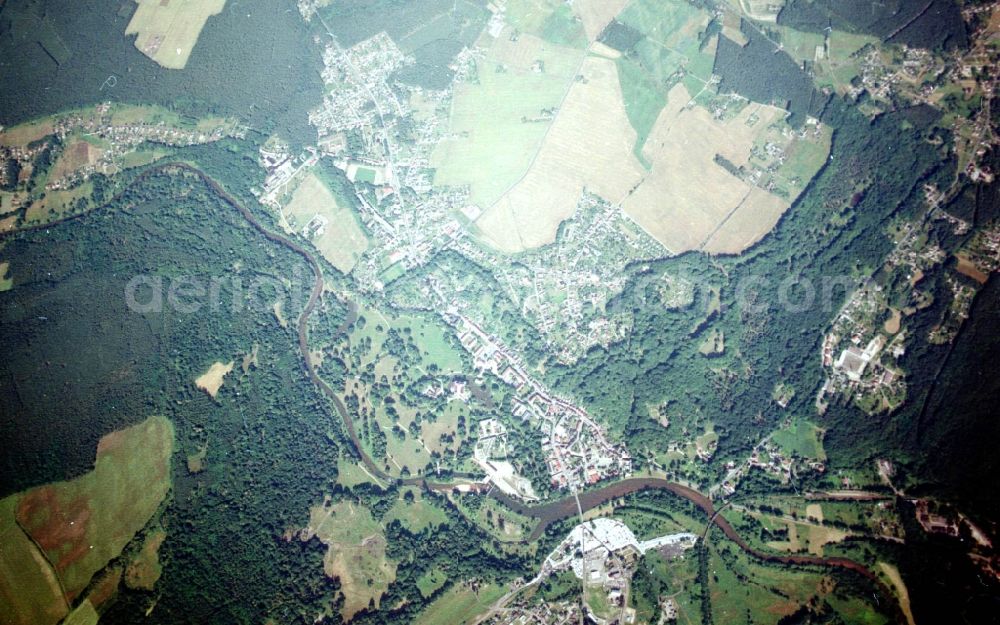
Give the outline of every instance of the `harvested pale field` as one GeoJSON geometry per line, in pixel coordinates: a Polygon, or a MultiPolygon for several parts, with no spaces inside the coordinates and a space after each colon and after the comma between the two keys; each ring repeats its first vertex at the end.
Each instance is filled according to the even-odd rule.
{"type": "Polygon", "coordinates": [[[211,365],[207,371],[195,380],[195,385],[200,389],[205,391],[214,399],[223,384],[224,378],[234,367],[235,361],[231,361],[224,363],[217,361],[211,365]]]}
{"type": "Polygon", "coordinates": [[[581,71],[583,78],[573,84],[530,169],[516,185],[475,222],[486,241],[500,250],[511,253],[541,246],[553,241],[560,223],[573,215],[584,188],[613,202],[620,202],[642,177],[643,168],[631,150],[638,136],[627,119],[615,62],[597,57],[587,57],[581,71]]]}
{"type": "Polygon", "coordinates": [[[915,623],[907,588],[901,576],[897,567],[885,562],[879,562],[878,566],[889,579],[895,590],[908,625],[914,625],[915,623]]]}
{"type": "Polygon", "coordinates": [[[849,534],[841,530],[830,527],[815,525],[809,526],[808,544],[809,552],[814,555],[819,556],[823,556],[823,547],[828,544],[842,542],[849,534]]]}
{"type": "Polygon", "coordinates": [[[755,187],[750,190],[748,196],[729,213],[715,231],[701,244],[700,249],[713,254],[735,254],[744,251],[762,238],[773,229],[781,216],[790,205],[789,201],[755,187]]]}
{"type": "Polygon", "coordinates": [[[18,215],[14,214],[4,218],[0,220],[0,232],[5,232],[9,231],[14,230],[17,224],[18,215]]]}
{"type": "Polygon", "coordinates": [[[895,334],[899,332],[901,325],[902,315],[900,311],[895,309],[890,309],[891,314],[890,318],[885,321],[884,326],[885,331],[890,334],[895,334]]]}
{"type": "Polygon", "coordinates": [[[314,174],[310,173],[303,180],[295,191],[290,202],[284,209],[283,214],[290,226],[296,231],[310,239],[319,252],[337,269],[346,274],[352,270],[360,257],[368,248],[368,239],[350,208],[341,208],[333,195],[323,182],[314,174]]]}
{"type": "Polygon", "coordinates": [[[956,270],[960,273],[969,277],[981,284],[985,284],[989,278],[988,274],[979,269],[968,257],[962,254],[956,254],[957,261],[956,270]]]}
{"type": "Polygon", "coordinates": [[[183,69],[208,18],[221,12],[227,0],[136,0],[138,5],[125,31],[126,35],[137,35],[134,43],[138,50],[163,67],[174,69],[183,69]]]}
{"type": "Polygon", "coordinates": [[[808,504],[806,507],[806,516],[811,519],[818,522],[823,523],[824,517],[821,504],[808,504]]]}
{"type": "Polygon", "coordinates": [[[701,106],[685,107],[692,98],[682,83],[670,90],[667,104],[661,112],[643,148],[643,154],[653,168],[637,190],[624,201],[624,209],[637,223],[674,253],[697,249],[718,253],[735,253],[743,250],[772,229],[789,202],[754,187],[731,174],[714,160],[717,153],[737,165],[746,163],[756,135],[784,114],[779,108],[757,105],[747,106],[733,118],[726,121],[717,121],[701,106]],[[754,113],[759,119],[751,126],[746,123],[754,113]]]}
{"type": "Polygon", "coordinates": [[[621,52],[605,44],[595,40],[590,46],[589,51],[593,54],[614,60],[618,59],[622,56],[621,52]]]}
{"type": "Polygon", "coordinates": [[[492,205],[526,173],[552,123],[551,112],[559,109],[586,52],[547,42],[533,35],[522,33],[515,42],[510,41],[512,31],[507,27],[492,44],[485,59],[478,63],[478,80],[457,84],[450,119],[450,136],[438,144],[431,156],[431,164],[435,169],[435,186],[469,186],[472,202],[483,209],[492,205]]]}
{"type": "Polygon", "coordinates": [[[378,607],[381,597],[395,578],[396,565],[386,558],[387,542],[381,526],[366,507],[350,502],[340,502],[311,508],[309,525],[301,532],[301,539],[308,541],[314,536],[329,547],[324,559],[324,570],[327,576],[339,579],[344,599],[341,615],[348,622],[358,612],[368,607],[370,599],[378,607]]]}
{"type": "Polygon", "coordinates": [[[629,0],[576,0],[573,4],[573,10],[581,19],[588,39],[595,41],[604,29],[627,4],[629,0]]]}

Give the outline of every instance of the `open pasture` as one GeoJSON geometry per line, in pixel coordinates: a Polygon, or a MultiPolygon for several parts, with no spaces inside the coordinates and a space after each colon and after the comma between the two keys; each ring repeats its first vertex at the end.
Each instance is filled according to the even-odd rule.
{"type": "Polygon", "coordinates": [[[492,584],[478,583],[473,587],[466,583],[461,583],[453,586],[425,609],[415,621],[415,625],[439,625],[445,623],[449,625],[464,625],[473,621],[475,617],[487,610],[489,606],[503,595],[505,591],[503,587],[492,584]]]}
{"type": "Polygon", "coordinates": [[[447,524],[447,516],[440,508],[422,498],[418,488],[409,487],[402,490],[400,497],[394,504],[383,519],[383,523],[387,525],[393,521],[399,521],[410,533],[417,534],[429,528],[447,524]],[[407,493],[413,498],[409,501],[405,500],[407,493]]]}
{"type": "Polygon", "coordinates": [[[785,453],[794,454],[802,458],[822,461],[827,458],[822,444],[823,430],[811,423],[804,421],[797,421],[791,425],[775,432],[772,438],[773,442],[781,448],[785,453]]]}
{"type": "Polygon", "coordinates": [[[307,540],[314,536],[329,547],[324,559],[324,571],[328,577],[339,578],[344,599],[341,615],[348,622],[356,613],[368,607],[370,599],[377,607],[388,586],[395,579],[396,565],[386,558],[387,542],[381,526],[372,516],[367,507],[348,501],[342,501],[334,504],[329,503],[311,508],[309,525],[302,533],[302,539],[307,540]]]}

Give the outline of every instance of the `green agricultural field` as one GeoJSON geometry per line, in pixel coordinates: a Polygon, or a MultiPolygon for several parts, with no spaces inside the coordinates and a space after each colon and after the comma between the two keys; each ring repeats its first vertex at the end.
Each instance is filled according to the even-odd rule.
{"type": "Polygon", "coordinates": [[[387,525],[393,521],[398,521],[410,532],[414,534],[420,533],[429,528],[448,524],[446,513],[436,506],[422,499],[419,489],[410,487],[401,491],[400,497],[394,504],[383,519],[383,523],[387,525]],[[405,499],[407,493],[413,497],[410,502],[405,499]]]}
{"type": "Polygon", "coordinates": [[[438,625],[446,623],[450,625],[464,625],[486,610],[494,602],[504,594],[504,588],[500,586],[486,583],[478,584],[476,590],[463,583],[454,586],[425,609],[415,621],[413,625],[438,625]]]}
{"type": "Polygon", "coordinates": [[[510,42],[511,30],[506,28],[492,45],[485,58],[477,64],[477,80],[456,85],[449,130],[453,138],[440,142],[431,157],[431,165],[436,168],[435,185],[469,185],[473,202],[483,209],[492,205],[527,171],[551,123],[551,112],[558,109],[584,57],[583,51],[551,43],[524,33],[515,42],[510,42]]]}
{"type": "Polygon", "coordinates": [[[58,580],[52,568],[38,549],[16,523],[15,512],[19,498],[16,494],[0,500],[0,614],[9,615],[11,625],[54,625],[67,614],[68,606],[62,595],[58,580]]]}
{"type": "Polygon", "coordinates": [[[423,575],[417,580],[416,584],[421,594],[424,598],[430,597],[446,583],[448,579],[447,574],[440,569],[434,568],[423,575]]]}
{"type": "Polygon", "coordinates": [[[69,597],[75,597],[86,587],[94,574],[106,566],[146,524],[156,511],[171,486],[170,460],[173,449],[174,431],[172,423],[164,417],[151,417],[142,423],[104,436],[98,446],[96,466],[93,471],[73,480],[39,487],[28,491],[20,497],[16,513],[19,523],[45,551],[48,558],[60,572],[63,585],[69,597]]]}
{"type": "Polygon", "coordinates": [[[777,431],[773,434],[772,441],[787,453],[797,455],[802,458],[824,461],[826,457],[822,442],[822,430],[813,424],[805,421],[797,421],[790,426],[777,431]]]}

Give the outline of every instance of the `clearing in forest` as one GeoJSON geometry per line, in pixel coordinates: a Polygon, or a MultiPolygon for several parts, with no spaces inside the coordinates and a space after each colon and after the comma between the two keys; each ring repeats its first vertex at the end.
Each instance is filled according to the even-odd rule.
{"type": "Polygon", "coordinates": [[[195,380],[195,385],[200,389],[205,391],[214,399],[223,384],[224,378],[234,367],[235,361],[230,361],[226,364],[216,360],[207,371],[195,380]]]}
{"type": "Polygon", "coordinates": [[[221,12],[227,0],[136,0],[138,5],[125,31],[126,35],[137,35],[134,44],[139,51],[163,67],[174,69],[183,69],[208,18],[221,12]]]}
{"type": "Polygon", "coordinates": [[[358,612],[368,607],[371,600],[377,608],[383,594],[395,579],[396,565],[386,558],[387,543],[382,527],[372,516],[368,508],[354,502],[343,501],[335,503],[327,503],[311,508],[309,525],[301,532],[301,539],[307,541],[314,536],[329,547],[324,559],[324,571],[330,578],[339,578],[344,599],[341,615],[344,621],[349,621],[358,612]]]}
{"type": "Polygon", "coordinates": [[[125,583],[130,588],[152,591],[162,572],[162,566],[159,560],[159,549],[166,537],[166,532],[162,530],[155,530],[146,536],[141,550],[129,564],[125,572],[125,583]]]}
{"type": "Polygon", "coordinates": [[[295,191],[289,204],[284,208],[283,215],[289,226],[305,238],[311,240],[315,247],[332,265],[345,274],[352,270],[360,257],[368,248],[369,242],[353,211],[349,208],[342,208],[327,186],[315,174],[311,173],[304,178],[295,191]]]}

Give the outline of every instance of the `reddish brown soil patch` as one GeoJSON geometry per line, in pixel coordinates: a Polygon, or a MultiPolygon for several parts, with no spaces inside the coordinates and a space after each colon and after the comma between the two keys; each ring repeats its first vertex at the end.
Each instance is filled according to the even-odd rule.
{"type": "Polygon", "coordinates": [[[45,552],[51,554],[56,552],[60,554],[58,560],[52,564],[60,572],[81,558],[89,550],[85,538],[87,527],[91,514],[87,501],[82,498],[75,499],[65,506],[59,500],[55,489],[50,486],[45,486],[29,492],[19,502],[16,515],[18,521],[45,552]]]}
{"type": "Polygon", "coordinates": [[[985,284],[987,281],[989,276],[979,268],[965,256],[960,254],[955,256],[958,262],[956,268],[958,272],[971,278],[981,284],[985,284]]]}
{"type": "Polygon", "coordinates": [[[122,567],[115,567],[106,571],[96,583],[90,593],[88,598],[95,608],[99,608],[116,594],[120,582],[122,577],[122,567]]]}

